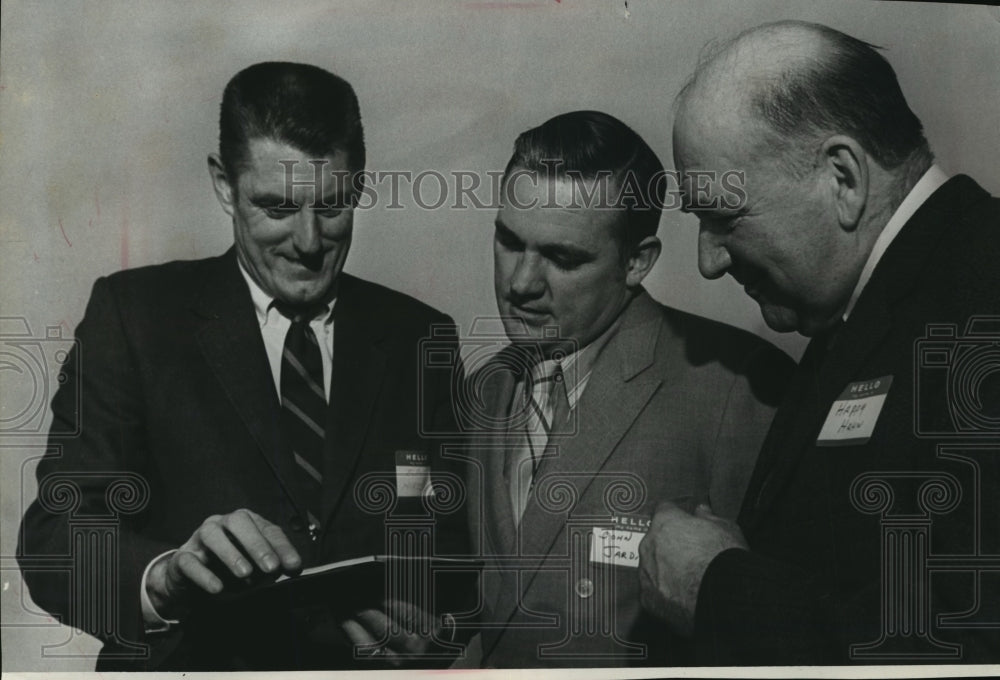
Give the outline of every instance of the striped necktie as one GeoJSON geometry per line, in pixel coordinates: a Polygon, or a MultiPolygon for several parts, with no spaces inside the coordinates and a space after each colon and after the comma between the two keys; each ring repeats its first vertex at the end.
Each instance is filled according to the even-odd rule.
{"type": "Polygon", "coordinates": [[[314,540],[318,534],[321,514],[325,428],[327,406],[324,385],[321,351],[316,337],[308,322],[315,316],[279,307],[280,312],[292,319],[284,344],[281,367],[281,396],[283,433],[292,453],[306,497],[304,501],[307,510],[310,533],[314,540]]]}
{"type": "Polygon", "coordinates": [[[562,366],[558,362],[542,363],[542,376],[533,380],[528,376],[524,386],[524,405],[526,416],[519,441],[508,450],[506,465],[510,499],[515,524],[519,524],[527,503],[530,491],[552,433],[563,431],[568,420],[570,409],[562,366]],[[545,404],[543,409],[540,400],[545,404]]]}

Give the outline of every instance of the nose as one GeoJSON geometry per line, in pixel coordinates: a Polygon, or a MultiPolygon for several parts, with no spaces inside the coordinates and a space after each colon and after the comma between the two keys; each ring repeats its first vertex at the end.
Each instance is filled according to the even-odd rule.
{"type": "Polygon", "coordinates": [[[701,275],[708,279],[716,279],[725,274],[732,264],[730,256],[721,236],[702,226],[699,231],[698,251],[698,264],[701,275]]]}
{"type": "Polygon", "coordinates": [[[537,298],[544,292],[545,283],[540,270],[540,259],[537,255],[522,252],[519,255],[513,271],[510,276],[509,287],[512,296],[519,298],[537,298]]]}
{"type": "Polygon", "coordinates": [[[321,248],[321,228],[320,217],[311,209],[304,207],[293,216],[293,222],[292,243],[298,253],[305,254],[316,254],[321,248]]]}

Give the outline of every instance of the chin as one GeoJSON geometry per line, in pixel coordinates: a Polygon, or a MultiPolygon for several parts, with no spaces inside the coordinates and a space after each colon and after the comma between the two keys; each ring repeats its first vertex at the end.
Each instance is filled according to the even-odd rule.
{"type": "Polygon", "coordinates": [[[503,317],[502,321],[505,333],[511,342],[518,342],[535,341],[541,334],[539,329],[530,325],[522,318],[513,314],[508,309],[501,313],[503,317]]]}
{"type": "Polygon", "coordinates": [[[764,321],[770,329],[780,333],[785,333],[797,331],[806,336],[807,334],[804,329],[800,327],[799,319],[795,313],[785,309],[777,309],[761,304],[761,313],[764,321]]]}
{"type": "Polygon", "coordinates": [[[331,285],[323,286],[318,284],[314,285],[303,286],[301,285],[290,285],[284,288],[280,297],[284,302],[297,305],[305,305],[322,302],[331,285]]]}

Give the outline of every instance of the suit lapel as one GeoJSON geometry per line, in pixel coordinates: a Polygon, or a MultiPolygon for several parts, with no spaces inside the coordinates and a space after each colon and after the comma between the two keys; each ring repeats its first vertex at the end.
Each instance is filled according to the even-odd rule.
{"type": "Polygon", "coordinates": [[[860,375],[858,371],[868,358],[881,344],[893,326],[893,306],[913,288],[951,221],[950,211],[964,208],[968,201],[960,196],[975,190],[985,195],[968,177],[960,176],[950,180],[925,202],[910,219],[887,250],[859,299],[849,319],[835,335],[830,347],[818,362],[812,356],[824,349],[810,344],[783,405],[776,416],[767,437],[746,498],[741,524],[752,526],[759,522],[761,510],[767,508],[785,487],[805,452],[811,449],[831,405],[850,381],[882,377],[877,375],[860,375]]]}
{"type": "Polygon", "coordinates": [[[337,300],[334,310],[334,348],[329,410],[326,438],[323,501],[324,520],[328,519],[339,505],[357,466],[374,407],[385,376],[387,356],[381,344],[386,335],[386,329],[367,306],[359,290],[359,280],[341,273],[337,300]]]}
{"type": "MultiPolygon", "coordinates": [[[[484,490],[486,515],[484,525],[485,538],[489,542],[492,554],[511,554],[516,548],[516,530],[509,495],[509,481],[505,475],[505,466],[508,448],[516,442],[516,437],[507,427],[504,418],[505,425],[494,430],[487,439],[482,458],[484,480],[496,480],[487,484],[484,490]]],[[[508,414],[517,378],[512,371],[500,370],[487,377],[482,387],[484,392],[484,406],[487,413],[508,414]]]]}
{"type": "MultiPolygon", "coordinates": [[[[548,481],[567,481],[576,488],[577,506],[582,503],[618,444],[661,384],[662,377],[646,370],[653,364],[661,325],[661,315],[657,306],[644,291],[624,312],[619,330],[608,342],[594,364],[590,380],[574,411],[575,432],[550,443],[546,450],[547,457],[538,469],[532,494],[518,528],[522,554],[543,561],[565,529],[570,511],[555,512],[545,506],[548,481]],[[538,494],[543,496],[543,503],[539,503],[538,494]]],[[[527,592],[538,570],[531,570],[522,574],[520,594],[527,592]]],[[[604,485],[597,484],[595,492],[603,495],[604,485]]],[[[597,504],[603,506],[603,498],[597,504]]]]}
{"type": "Polygon", "coordinates": [[[201,294],[194,306],[195,311],[203,320],[197,334],[198,344],[207,362],[257,445],[258,451],[265,458],[289,499],[302,514],[306,511],[299,501],[304,497],[292,459],[287,450],[280,429],[280,406],[264,346],[248,289],[239,271],[234,249],[230,249],[206,277],[201,294]]]}
{"type": "MultiPolygon", "coordinates": [[[[481,478],[482,495],[480,528],[484,542],[482,554],[487,557],[513,554],[516,550],[516,530],[508,491],[509,481],[505,475],[505,465],[508,448],[514,440],[505,424],[508,418],[504,417],[501,421],[505,425],[490,432],[481,444],[479,459],[482,465],[481,478]]],[[[515,374],[509,370],[486,371],[482,384],[474,387],[482,390],[484,409],[486,413],[509,415],[509,407],[516,382],[515,374]]],[[[504,590],[500,583],[500,577],[495,571],[484,576],[484,602],[496,613],[500,607],[499,599],[504,590]]],[[[497,357],[493,361],[502,363],[502,357],[497,357]]]]}

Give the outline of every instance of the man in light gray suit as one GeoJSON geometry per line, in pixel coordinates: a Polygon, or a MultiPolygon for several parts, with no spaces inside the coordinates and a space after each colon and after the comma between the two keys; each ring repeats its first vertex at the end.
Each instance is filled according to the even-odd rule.
{"type": "Polygon", "coordinates": [[[737,513],[758,451],[793,364],[783,353],[751,334],[656,303],[640,285],[658,258],[662,244],[655,236],[667,187],[661,162],[641,138],[621,121],[600,112],[580,111],[558,116],[520,136],[505,174],[494,239],[495,293],[510,345],[479,370],[471,366],[470,389],[481,399],[486,423],[501,423],[475,445],[470,490],[479,500],[472,530],[485,558],[481,619],[484,666],[664,665],[685,663],[685,649],[669,642],[666,628],[640,610],[637,548],[656,503],[664,499],[707,500],[718,514],[732,518],[737,513]]]}

